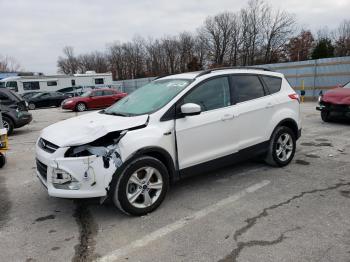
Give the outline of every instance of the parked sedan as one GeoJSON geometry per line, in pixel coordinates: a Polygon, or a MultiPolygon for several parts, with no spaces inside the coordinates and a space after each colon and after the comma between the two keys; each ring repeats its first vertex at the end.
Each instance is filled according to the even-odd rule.
{"type": "Polygon", "coordinates": [[[23,99],[27,101],[28,100],[35,95],[42,93],[41,91],[28,91],[30,92],[26,92],[21,95],[23,99]]]}
{"type": "Polygon", "coordinates": [[[321,111],[321,116],[322,120],[326,122],[330,121],[334,117],[346,117],[350,119],[350,82],[341,87],[335,88],[325,93],[320,95],[319,100],[319,106],[316,107],[317,110],[321,111]]]}
{"type": "Polygon", "coordinates": [[[7,129],[8,135],[11,135],[14,128],[19,128],[28,124],[32,121],[32,115],[28,112],[25,101],[19,96],[15,93],[3,87],[0,91],[0,104],[2,116],[3,126],[7,129]]]}
{"type": "Polygon", "coordinates": [[[51,106],[59,107],[63,101],[69,97],[68,95],[57,92],[43,92],[33,96],[29,99],[28,100],[28,107],[30,110],[34,110],[35,108],[46,107],[53,107],[51,106]]]}
{"type": "Polygon", "coordinates": [[[85,92],[82,96],[66,99],[62,104],[62,109],[74,110],[80,112],[84,111],[88,109],[99,108],[105,108],[110,106],[128,94],[124,93],[111,89],[97,89],[89,91],[85,92]]]}

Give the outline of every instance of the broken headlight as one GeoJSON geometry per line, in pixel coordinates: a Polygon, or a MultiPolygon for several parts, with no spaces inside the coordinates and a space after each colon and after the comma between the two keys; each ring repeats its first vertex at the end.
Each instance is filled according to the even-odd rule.
{"type": "Polygon", "coordinates": [[[76,179],[67,172],[63,170],[59,169],[54,169],[53,171],[52,178],[52,182],[53,186],[57,189],[74,190],[79,190],[81,185],[76,179]]]}

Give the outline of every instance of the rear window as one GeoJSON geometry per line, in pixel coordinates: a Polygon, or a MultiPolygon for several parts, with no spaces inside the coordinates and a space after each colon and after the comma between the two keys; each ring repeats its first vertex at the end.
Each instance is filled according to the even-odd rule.
{"type": "Polygon", "coordinates": [[[255,99],[262,97],[265,95],[264,89],[258,77],[254,75],[233,75],[232,77],[232,81],[234,86],[237,103],[243,102],[255,99]]]}
{"type": "Polygon", "coordinates": [[[267,86],[270,92],[270,94],[276,93],[280,91],[281,87],[282,79],[278,77],[266,76],[262,76],[264,82],[267,86]]]}

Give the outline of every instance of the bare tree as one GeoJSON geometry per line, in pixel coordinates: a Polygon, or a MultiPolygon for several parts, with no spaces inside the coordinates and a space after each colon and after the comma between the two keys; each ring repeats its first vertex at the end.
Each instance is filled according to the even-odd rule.
{"type": "Polygon", "coordinates": [[[335,32],[335,55],[338,56],[350,56],[350,20],[344,20],[335,32]]]}
{"type": "Polygon", "coordinates": [[[15,72],[19,71],[21,67],[17,60],[15,58],[7,56],[1,56],[0,54],[0,72],[15,72]]]}
{"type": "Polygon", "coordinates": [[[59,72],[67,74],[73,74],[77,73],[79,67],[78,62],[78,61],[74,55],[74,51],[73,47],[69,46],[67,46],[63,48],[63,54],[66,56],[64,57],[59,56],[57,64],[59,72]]]}

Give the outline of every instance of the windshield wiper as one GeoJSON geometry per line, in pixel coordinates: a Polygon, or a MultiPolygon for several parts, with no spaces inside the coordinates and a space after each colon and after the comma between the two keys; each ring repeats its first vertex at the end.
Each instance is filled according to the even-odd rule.
{"type": "Polygon", "coordinates": [[[126,117],[131,115],[130,114],[122,113],[112,112],[108,112],[104,110],[102,111],[101,112],[101,113],[109,115],[120,116],[126,117]]]}

